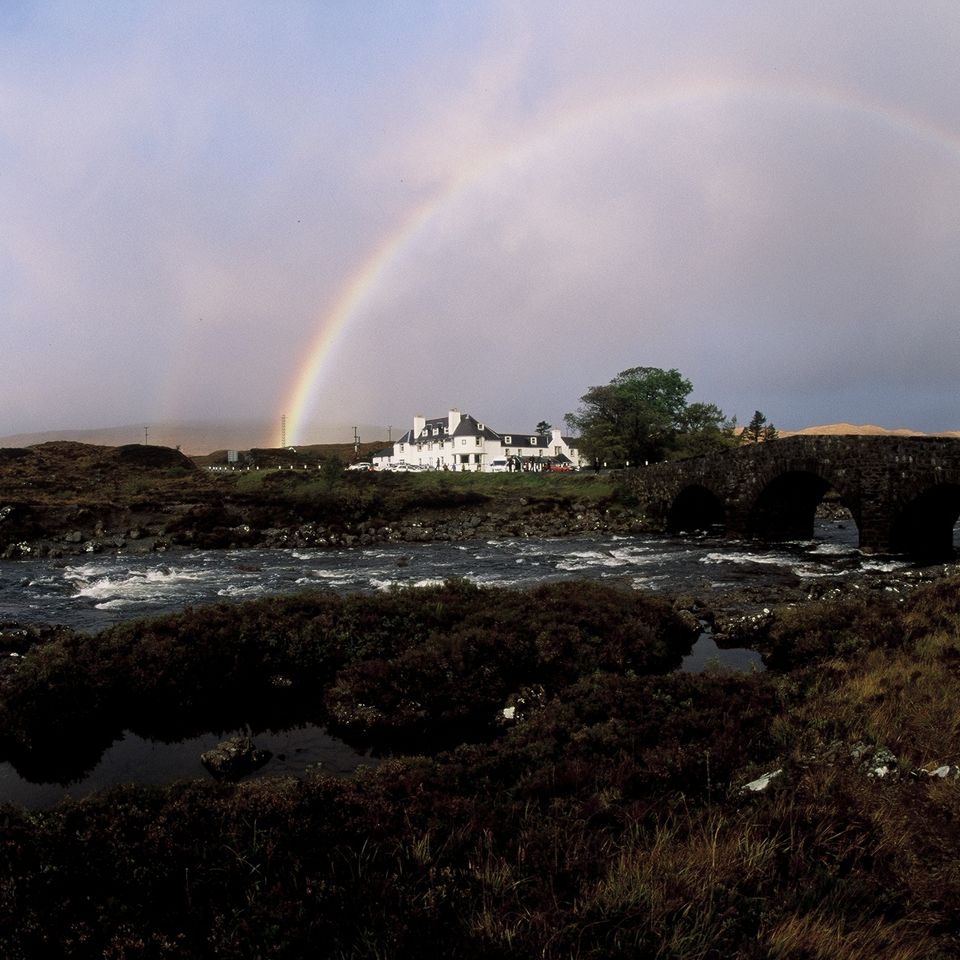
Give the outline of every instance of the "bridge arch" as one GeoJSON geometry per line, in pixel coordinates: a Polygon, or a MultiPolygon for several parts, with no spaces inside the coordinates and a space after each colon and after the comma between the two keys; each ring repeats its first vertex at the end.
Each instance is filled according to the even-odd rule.
{"type": "Polygon", "coordinates": [[[726,510],[723,502],[718,495],[702,484],[692,484],[683,488],[673,499],[667,512],[666,525],[667,531],[673,534],[696,531],[706,531],[726,525],[726,510]]]}
{"type": "Polygon", "coordinates": [[[849,509],[859,529],[858,503],[845,496],[843,490],[824,476],[822,471],[811,469],[806,465],[784,467],[765,483],[749,510],[746,520],[746,532],[748,536],[771,541],[808,540],[813,538],[816,510],[828,491],[834,490],[839,494],[841,503],[849,509]]]}
{"type": "Polygon", "coordinates": [[[941,483],[929,487],[902,504],[895,514],[890,531],[890,544],[893,552],[909,554],[917,562],[933,563],[951,560],[955,556],[954,541],[954,528],[960,516],[960,483],[941,483]]]}

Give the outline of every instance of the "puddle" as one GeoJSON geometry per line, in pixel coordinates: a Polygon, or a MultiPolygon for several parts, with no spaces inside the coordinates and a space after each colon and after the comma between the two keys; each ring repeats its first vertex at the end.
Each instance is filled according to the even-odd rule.
{"type": "MultiPolygon", "coordinates": [[[[89,774],[71,784],[35,783],[24,779],[10,763],[0,763],[0,803],[10,803],[33,809],[50,807],[66,797],[80,798],[123,783],[136,783],[144,785],[166,785],[180,780],[213,779],[200,762],[200,755],[224,740],[236,736],[245,735],[245,731],[211,733],[176,743],[166,743],[145,739],[128,731],[106,749],[98,764],[89,774]]],[[[307,726],[277,732],[267,731],[253,735],[258,748],[271,750],[272,759],[248,778],[276,775],[305,776],[311,769],[342,777],[351,774],[360,766],[376,764],[376,760],[357,752],[346,744],[332,737],[321,727],[307,726]]]]}
{"type": "Polygon", "coordinates": [[[700,636],[693,646],[690,653],[684,657],[680,668],[681,672],[699,673],[711,670],[724,670],[736,672],[748,672],[761,671],[765,669],[761,656],[756,651],[745,648],[719,648],[712,635],[705,631],[700,636]]]}

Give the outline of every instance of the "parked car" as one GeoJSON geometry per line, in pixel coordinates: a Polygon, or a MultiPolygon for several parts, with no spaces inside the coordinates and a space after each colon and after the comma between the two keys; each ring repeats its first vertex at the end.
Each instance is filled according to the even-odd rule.
{"type": "Polygon", "coordinates": [[[350,471],[370,471],[374,469],[371,462],[361,461],[349,465],[345,468],[350,471]]]}
{"type": "Polygon", "coordinates": [[[506,459],[493,459],[488,466],[488,472],[508,472],[508,464],[506,459]]]}

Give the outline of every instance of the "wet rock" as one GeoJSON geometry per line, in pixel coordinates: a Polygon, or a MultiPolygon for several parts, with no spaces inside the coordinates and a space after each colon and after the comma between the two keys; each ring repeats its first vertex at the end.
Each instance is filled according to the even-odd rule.
{"type": "Polygon", "coordinates": [[[237,780],[263,766],[272,756],[271,751],[258,749],[250,737],[237,737],[222,742],[212,749],[201,755],[201,762],[216,780],[237,780]]]}

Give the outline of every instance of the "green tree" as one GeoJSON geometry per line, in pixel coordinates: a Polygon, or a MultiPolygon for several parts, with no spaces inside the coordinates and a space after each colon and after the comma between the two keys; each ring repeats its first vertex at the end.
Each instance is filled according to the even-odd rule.
{"type": "Polygon", "coordinates": [[[696,402],[688,405],[682,414],[675,453],[677,459],[682,459],[721,452],[737,445],[738,441],[736,434],[736,418],[728,419],[720,408],[716,404],[696,402]]]}
{"type": "Polygon", "coordinates": [[[549,434],[552,429],[552,424],[542,419],[535,427],[536,432],[541,435],[549,434]]]}
{"type": "Polygon", "coordinates": [[[746,444],[765,442],[777,439],[778,431],[767,419],[761,411],[756,410],[750,422],[741,433],[740,442],[746,444]]]}
{"type": "Polygon", "coordinates": [[[675,448],[687,406],[686,399],[693,385],[675,369],[667,370],[649,367],[635,367],[621,372],[609,384],[591,387],[580,399],[580,408],[565,418],[570,428],[579,434],[581,448],[587,457],[605,462],[638,464],[665,459],[675,448]]]}

